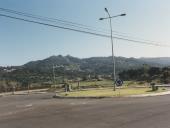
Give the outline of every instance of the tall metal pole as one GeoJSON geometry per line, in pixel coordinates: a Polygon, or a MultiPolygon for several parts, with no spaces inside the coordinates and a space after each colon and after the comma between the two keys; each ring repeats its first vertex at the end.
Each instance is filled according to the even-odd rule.
{"type": "Polygon", "coordinates": [[[100,18],[99,20],[109,19],[110,28],[111,32],[111,37],[110,35],[111,39],[112,51],[112,55],[113,69],[113,78],[114,84],[113,82],[114,86],[114,89],[112,90],[116,91],[116,66],[114,52],[114,45],[112,33],[113,33],[112,28],[112,18],[118,17],[121,16],[126,16],[126,14],[122,14],[113,16],[110,16],[110,14],[107,8],[105,8],[105,10],[108,15],[108,17],[104,18],[100,18]]]}
{"type": "Polygon", "coordinates": [[[113,82],[114,87],[113,90],[116,91],[116,83],[115,85],[116,81],[116,69],[115,71],[116,67],[115,64],[116,66],[115,62],[114,49],[114,45],[112,33],[113,32],[112,29],[112,17],[111,17],[109,12],[108,11],[106,7],[105,10],[107,13],[109,17],[108,16],[109,20],[109,21],[111,33],[110,32],[111,36],[110,35],[111,39],[112,51],[112,56],[113,70],[113,78],[114,84],[113,82]]]}
{"type": "Polygon", "coordinates": [[[115,85],[116,79],[116,66],[115,62],[114,49],[114,45],[112,33],[112,21],[110,17],[109,19],[110,23],[111,35],[111,39],[112,51],[112,55],[113,69],[113,73],[114,85],[114,89],[112,90],[116,91],[116,83],[115,85]]]}

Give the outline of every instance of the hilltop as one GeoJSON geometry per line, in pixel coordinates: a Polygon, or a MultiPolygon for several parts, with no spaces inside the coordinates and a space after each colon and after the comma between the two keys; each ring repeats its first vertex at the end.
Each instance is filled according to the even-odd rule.
{"type": "MultiPolygon", "coordinates": [[[[82,59],[70,56],[71,55],[65,56],[60,55],[56,56],[52,56],[43,60],[33,61],[27,63],[21,66],[24,68],[26,68],[32,70],[38,70],[42,72],[46,72],[51,71],[53,65],[62,66],[60,65],[66,66],[68,70],[80,71],[87,72],[94,72],[98,74],[107,74],[112,72],[112,65],[113,67],[112,61],[112,57],[96,57],[86,58],[82,59]]],[[[151,66],[158,67],[170,66],[170,58],[138,58],[140,59],[134,58],[116,57],[116,66],[117,72],[121,72],[124,70],[132,69],[136,69],[144,66],[145,65],[151,66]]]]}

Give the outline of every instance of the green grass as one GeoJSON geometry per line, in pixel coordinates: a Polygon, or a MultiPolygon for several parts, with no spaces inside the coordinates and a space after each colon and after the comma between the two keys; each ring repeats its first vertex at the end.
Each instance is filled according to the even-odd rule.
{"type": "MultiPolygon", "coordinates": [[[[102,88],[98,89],[94,89],[82,90],[78,91],[66,92],[68,93],[62,92],[58,94],[62,96],[73,97],[100,97],[98,96],[103,97],[108,97],[123,96],[133,95],[142,94],[154,93],[156,92],[152,92],[151,89],[152,88],[124,88],[118,89],[115,91],[113,91],[113,88],[102,88]]],[[[157,92],[165,91],[166,90],[158,89],[160,90],[156,91],[157,92]]]]}
{"type": "MultiPolygon", "coordinates": [[[[113,81],[111,80],[103,80],[101,81],[81,81],[80,83],[80,87],[86,87],[84,88],[91,87],[112,87],[113,85],[113,81]]],[[[142,84],[138,82],[132,81],[124,81],[124,84],[122,84],[126,87],[130,87],[141,86],[146,86],[147,85],[146,82],[143,82],[142,84]]],[[[74,88],[77,88],[78,87],[78,83],[76,82],[72,83],[68,83],[74,88]]]]}
{"type": "MultiPolygon", "coordinates": [[[[109,86],[113,86],[113,81],[109,80],[105,80],[101,81],[81,81],[80,83],[80,87],[85,87],[92,86],[90,87],[97,86],[103,86],[101,87],[106,86],[106,87],[109,86]]],[[[72,83],[70,83],[73,88],[77,87],[78,85],[78,83],[76,82],[72,83]]]]}

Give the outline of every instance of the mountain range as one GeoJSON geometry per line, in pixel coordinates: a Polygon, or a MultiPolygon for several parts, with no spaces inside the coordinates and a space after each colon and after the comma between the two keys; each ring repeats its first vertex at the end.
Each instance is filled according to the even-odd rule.
{"type": "MultiPolygon", "coordinates": [[[[69,55],[65,56],[59,55],[57,56],[51,56],[47,58],[42,60],[32,61],[25,64],[21,66],[1,67],[0,66],[0,71],[12,72],[27,70],[31,73],[32,72],[37,72],[41,74],[47,73],[47,74],[52,72],[53,68],[55,68],[55,71],[61,70],[59,71],[62,72],[64,71],[68,73],[70,72],[83,73],[87,73],[104,74],[108,74],[112,73],[113,69],[113,65],[112,58],[111,56],[107,57],[100,57],[82,58],[84,59],[77,58],[69,55]],[[64,70],[60,68],[64,67],[64,70]]],[[[119,57],[115,57],[116,63],[116,71],[117,73],[121,72],[125,70],[131,69],[135,69],[140,68],[145,66],[156,67],[165,67],[170,66],[170,57],[150,58],[131,58],[119,57]]]]}
{"type": "MultiPolygon", "coordinates": [[[[113,65],[112,58],[111,56],[107,57],[100,57],[82,58],[84,59],[77,58],[69,55],[65,56],[60,55],[56,56],[51,56],[47,58],[42,60],[32,61],[20,66],[0,67],[0,80],[5,80],[3,79],[22,82],[26,81],[37,82],[44,82],[51,81],[53,80],[53,76],[59,77],[64,76],[68,78],[68,79],[83,78],[87,77],[89,74],[94,77],[94,76],[99,75],[110,76],[113,72],[113,65]]],[[[167,58],[134,58],[116,57],[116,73],[118,74],[124,71],[126,71],[130,69],[137,69],[146,67],[159,67],[161,68],[170,66],[170,58],[166,57],[167,58]]]]}
{"type": "MultiPolygon", "coordinates": [[[[112,57],[94,57],[81,59],[79,58],[73,57],[69,55],[65,56],[59,55],[57,56],[52,56],[43,60],[33,61],[27,63],[21,66],[21,67],[26,68],[32,70],[38,70],[42,72],[46,72],[51,71],[52,67],[55,66],[55,68],[58,68],[62,66],[65,66],[66,70],[75,71],[90,72],[94,72],[98,74],[107,74],[111,72],[112,72],[113,66],[112,57]]],[[[129,58],[121,57],[117,57],[115,58],[116,62],[116,68],[117,72],[122,72],[123,70],[134,69],[142,67],[145,65],[147,65],[153,67],[161,67],[170,66],[170,57],[152,58],[129,58]]]]}

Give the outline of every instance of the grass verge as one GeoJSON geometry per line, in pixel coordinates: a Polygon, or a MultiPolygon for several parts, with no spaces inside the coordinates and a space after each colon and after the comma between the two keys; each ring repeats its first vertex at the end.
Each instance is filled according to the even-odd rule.
{"type": "Polygon", "coordinates": [[[67,92],[62,92],[58,93],[58,95],[68,97],[110,97],[125,96],[134,95],[145,94],[154,93],[166,91],[161,89],[161,88],[157,91],[151,91],[151,88],[124,88],[118,89],[115,91],[113,91],[113,88],[101,88],[99,89],[90,89],[77,91],[67,92]]]}

